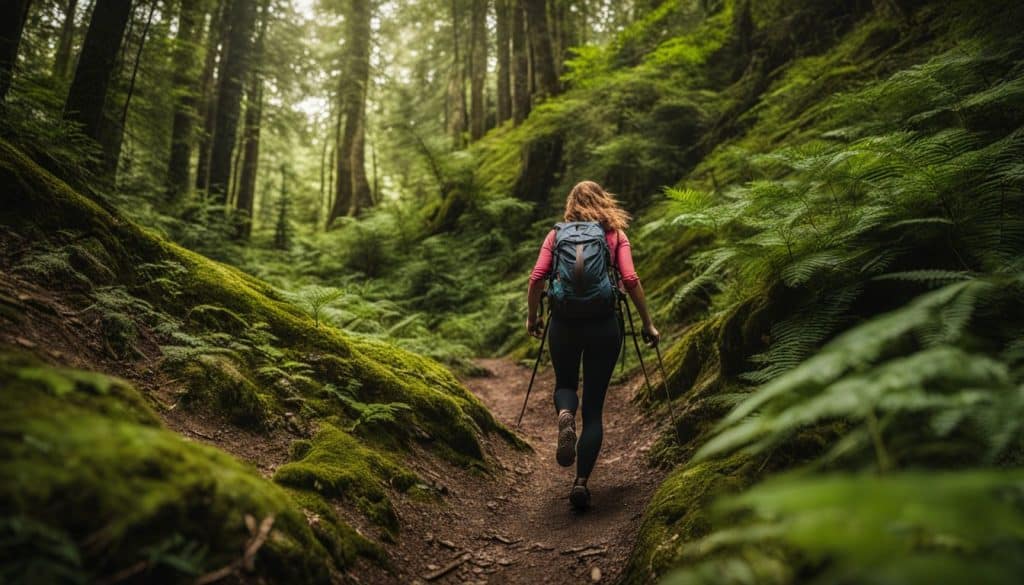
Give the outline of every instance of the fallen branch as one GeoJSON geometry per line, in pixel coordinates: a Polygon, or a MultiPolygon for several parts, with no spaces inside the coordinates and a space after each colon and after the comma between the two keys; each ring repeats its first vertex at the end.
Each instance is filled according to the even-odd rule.
{"type": "Polygon", "coordinates": [[[514,540],[497,533],[494,533],[488,536],[491,539],[497,541],[506,545],[512,545],[516,544],[523,539],[516,539],[514,540]]]}
{"type": "Polygon", "coordinates": [[[581,557],[587,557],[607,553],[607,548],[595,545],[586,545],[584,546],[571,548],[561,551],[560,554],[565,555],[569,555],[576,554],[581,557]]]}
{"type": "Polygon", "coordinates": [[[199,437],[212,441],[216,440],[215,437],[193,429],[188,429],[188,433],[189,432],[199,437]]]}
{"type": "Polygon", "coordinates": [[[437,570],[422,576],[426,581],[432,581],[443,577],[463,564],[471,557],[471,553],[464,553],[464,554],[437,570]]]}
{"type": "Polygon", "coordinates": [[[253,517],[247,514],[245,518],[246,525],[250,532],[250,538],[247,542],[242,557],[219,569],[201,576],[195,581],[195,585],[208,585],[232,575],[240,568],[250,572],[254,570],[255,557],[259,549],[265,544],[274,522],[274,515],[266,516],[257,528],[253,517]]]}
{"type": "Polygon", "coordinates": [[[102,585],[111,585],[126,580],[139,574],[151,567],[152,563],[148,560],[141,560],[126,568],[108,577],[104,578],[98,582],[102,585]]]}

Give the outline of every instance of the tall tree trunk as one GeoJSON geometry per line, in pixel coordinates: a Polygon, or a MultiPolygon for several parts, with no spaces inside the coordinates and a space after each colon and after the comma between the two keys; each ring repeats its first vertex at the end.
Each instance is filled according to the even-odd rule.
{"type": "Polygon", "coordinates": [[[17,60],[18,50],[26,21],[31,0],[4,0],[0,9],[0,101],[4,100],[10,87],[17,60]]]}
{"type": "Polygon", "coordinates": [[[510,0],[495,0],[496,30],[496,50],[497,68],[496,91],[496,123],[499,125],[511,118],[512,112],[511,79],[510,81],[511,67],[510,42],[511,25],[510,20],[510,0]]]}
{"type": "Polygon", "coordinates": [[[262,109],[262,99],[263,89],[262,74],[264,43],[269,19],[269,1],[264,0],[260,12],[259,31],[252,55],[254,65],[249,75],[249,85],[246,90],[247,99],[243,135],[243,159],[236,203],[236,208],[242,216],[236,236],[241,239],[248,239],[251,234],[256,180],[258,167],[262,109]]]}
{"type": "Polygon", "coordinates": [[[554,61],[556,68],[556,73],[560,76],[564,71],[564,65],[570,56],[569,48],[579,45],[578,30],[575,13],[571,10],[573,6],[580,6],[586,2],[576,2],[572,0],[555,0],[552,7],[557,33],[557,48],[555,52],[554,61]]]}
{"type": "MultiPolygon", "coordinates": [[[[145,24],[140,35],[123,104],[119,112],[106,114],[113,123],[108,124],[104,132],[106,138],[101,141],[104,153],[104,175],[112,184],[116,179],[117,172],[124,140],[124,134],[131,102],[133,97],[141,58],[152,22],[158,0],[151,0],[145,24]]],[[[124,49],[127,50],[127,42],[124,49]]]]}
{"type": "Polygon", "coordinates": [[[468,115],[465,94],[465,59],[462,51],[460,33],[462,22],[461,13],[459,9],[459,0],[451,0],[452,50],[452,70],[449,78],[448,97],[447,101],[449,105],[448,132],[453,139],[456,147],[461,147],[463,143],[463,135],[466,129],[468,115]]]}
{"type": "Polygon", "coordinates": [[[69,69],[71,61],[71,52],[74,38],[75,28],[75,18],[78,4],[78,0],[67,0],[64,9],[64,13],[58,41],[53,70],[53,77],[58,81],[62,82],[66,80],[69,74],[69,69]]]}
{"type": "Polygon", "coordinates": [[[237,126],[234,145],[231,152],[233,152],[229,182],[229,186],[224,203],[229,207],[235,207],[238,190],[244,141],[243,135],[244,131],[244,119],[243,123],[237,126]]]}
{"type": "MultiPolygon", "coordinates": [[[[319,182],[318,203],[313,220],[314,229],[318,229],[320,225],[321,216],[323,212],[327,186],[327,165],[328,161],[327,157],[330,140],[325,135],[321,149],[319,173],[319,182]]],[[[328,122],[330,118],[330,111],[328,114],[328,122]]]]}
{"type": "Polygon", "coordinates": [[[168,164],[166,197],[168,201],[174,202],[179,200],[188,192],[190,164],[193,140],[193,129],[196,116],[197,95],[195,86],[197,82],[196,73],[198,43],[201,30],[199,23],[203,16],[200,10],[200,0],[181,0],[177,32],[173,51],[174,69],[172,76],[174,98],[170,153],[168,164]]]}
{"type": "Polygon", "coordinates": [[[281,178],[280,197],[277,204],[277,218],[275,226],[274,243],[275,248],[286,250],[290,248],[291,233],[289,211],[290,213],[290,197],[287,188],[287,167],[284,163],[280,166],[281,178]]]}
{"type": "Polygon", "coordinates": [[[358,118],[351,158],[353,203],[349,210],[348,215],[354,217],[358,215],[362,210],[371,207],[373,203],[371,190],[366,171],[365,155],[366,129],[365,96],[364,99],[363,110],[358,118]]]}
{"type": "Polygon", "coordinates": [[[580,18],[578,30],[579,32],[579,44],[584,45],[589,42],[590,20],[590,15],[589,0],[583,0],[579,3],[580,9],[580,18]]]}
{"type": "Polygon", "coordinates": [[[526,36],[524,0],[510,0],[512,16],[511,29],[512,69],[512,113],[516,126],[524,121],[530,110],[528,46],[526,36]]]}
{"type": "Polygon", "coordinates": [[[369,205],[369,187],[366,180],[364,146],[365,120],[365,106],[369,76],[370,32],[371,11],[370,0],[351,0],[346,18],[346,50],[344,72],[339,94],[340,105],[344,113],[344,128],[338,149],[336,197],[328,218],[328,226],[335,219],[344,215],[357,216],[362,206],[369,205]]]}
{"type": "Polygon", "coordinates": [[[487,68],[487,32],[486,21],[488,5],[488,0],[473,0],[471,14],[470,63],[470,124],[471,140],[477,140],[482,137],[486,129],[486,106],[484,96],[487,68]]]}
{"type": "Polygon", "coordinates": [[[564,33],[564,19],[565,11],[564,4],[566,0],[550,0],[547,7],[548,11],[548,19],[553,59],[553,63],[556,75],[561,76],[561,56],[565,44],[564,33]]]}
{"type": "Polygon", "coordinates": [[[526,15],[529,41],[534,57],[533,62],[537,85],[536,90],[538,98],[558,94],[558,79],[555,69],[553,53],[547,18],[546,0],[524,0],[526,15]]]}
{"type": "Polygon", "coordinates": [[[207,195],[209,191],[209,161],[216,121],[217,81],[218,62],[230,30],[230,21],[226,18],[230,0],[219,0],[217,9],[212,18],[208,30],[203,70],[200,83],[200,114],[203,120],[203,126],[198,143],[197,170],[195,188],[207,195]]]}
{"type": "Polygon", "coordinates": [[[339,155],[339,149],[341,141],[341,132],[344,113],[340,106],[342,98],[339,94],[338,100],[340,104],[334,120],[334,129],[331,150],[329,155],[328,186],[327,192],[329,201],[327,220],[324,227],[330,227],[331,217],[331,213],[337,203],[337,197],[338,189],[336,172],[341,163],[339,155]]]}
{"type": "Polygon", "coordinates": [[[132,7],[132,0],[97,0],[83,44],[74,76],[64,107],[64,117],[81,125],[85,135],[98,141],[111,77],[132,7]]]}
{"type": "Polygon", "coordinates": [[[250,42],[256,15],[256,0],[232,0],[228,15],[231,28],[223,55],[223,61],[218,81],[215,124],[209,167],[209,190],[213,202],[226,205],[232,170],[232,156],[235,146],[241,107],[243,84],[249,65],[250,42]]]}

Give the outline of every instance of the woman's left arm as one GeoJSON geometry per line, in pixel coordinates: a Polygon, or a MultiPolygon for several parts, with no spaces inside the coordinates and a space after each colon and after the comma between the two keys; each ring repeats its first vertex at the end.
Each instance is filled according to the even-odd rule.
{"type": "Polygon", "coordinates": [[[530,335],[540,338],[543,334],[543,320],[538,317],[538,312],[542,295],[544,290],[544,282],[541,280],[531,280],[528,291],[528,310],[527,329],[530,335]]]}
{"type": "Polygon", "coordinates": [[[528,291],[528,316],[526,325],[529,335],[540,338],[543,334],[543,321],[537,317],[542,295],[544,290],[544,279],[550,272],[553,260],[552,249],[555,233],[553,229],[546,237],[538,254],[538,258],[531,273],[528,291]]]}

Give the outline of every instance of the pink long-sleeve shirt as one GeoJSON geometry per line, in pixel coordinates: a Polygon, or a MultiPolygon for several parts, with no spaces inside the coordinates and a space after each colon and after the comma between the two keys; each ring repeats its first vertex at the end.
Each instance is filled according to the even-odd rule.
{"type": "MultiPolygon", "coordinates": [[[[610,250],[614,265],[620,274],[622,285],[627,289],[634,289],[639,283],[639,278],[634,267],[629,240],[622,230],[605,231],[606,241],[610,250]]],[[[530,278],[531,284],[548,276],[552,268],[553,262],[553,249],[556,231],[552,229],[547,235],[541,247],[538,258],[532,271],[530,278]]]]}

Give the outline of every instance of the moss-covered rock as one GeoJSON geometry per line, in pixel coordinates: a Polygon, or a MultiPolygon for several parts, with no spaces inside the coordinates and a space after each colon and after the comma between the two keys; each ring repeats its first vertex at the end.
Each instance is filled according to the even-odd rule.
{"type": "Polygon", "coordinates": [[[297,450],[295,460],[280,467],[274,475],[275,481],[294,488],[316,492],[328,497],[339,498],[354,504],[373,521],[390,531],[398,530],[398,522],[387,494],[388,487],[404,492],[417,482],[416,475],[402,467],[389,458],[360,444],[354,437],[338,428],[324,424],[308,445],[304,445],[297,450]]]}
{"type": "Polygon", "coordinates": [[[0,385],[5,389],[0,408],[0,535],[0,574],[12,582],[91,582],[123,572],[133,582],[180,582],[235,562],[252,534],[245,518],[250,515],[257,523],[269,516],[275,517],[270,537],[256,555],[255,574],[279,582],[330,582],[332,572],[350,565],[356,554],[373,551],[370,545],[314,500],[296,501],[287,491],[261,478],[256,470],[215,449],[189,442],[162,427],[141,396],[127,383],[95,373],[55,368],[15,354],[0,353],[0,385]],[[311,513],[318,515],[315,523],[306,518],[311,513]]]}
{"type": "Polygon", "coordinates": [[[233,422],[241,426],[260,428],[267,427],[274,404],[271,398],[260,390],[230,357],[215,355],[198,355],[192,360],[181,365],[179,373],[188,390],[183,397],[185,405],[194,408],[210,408],[224,415],[233,422]]]}

